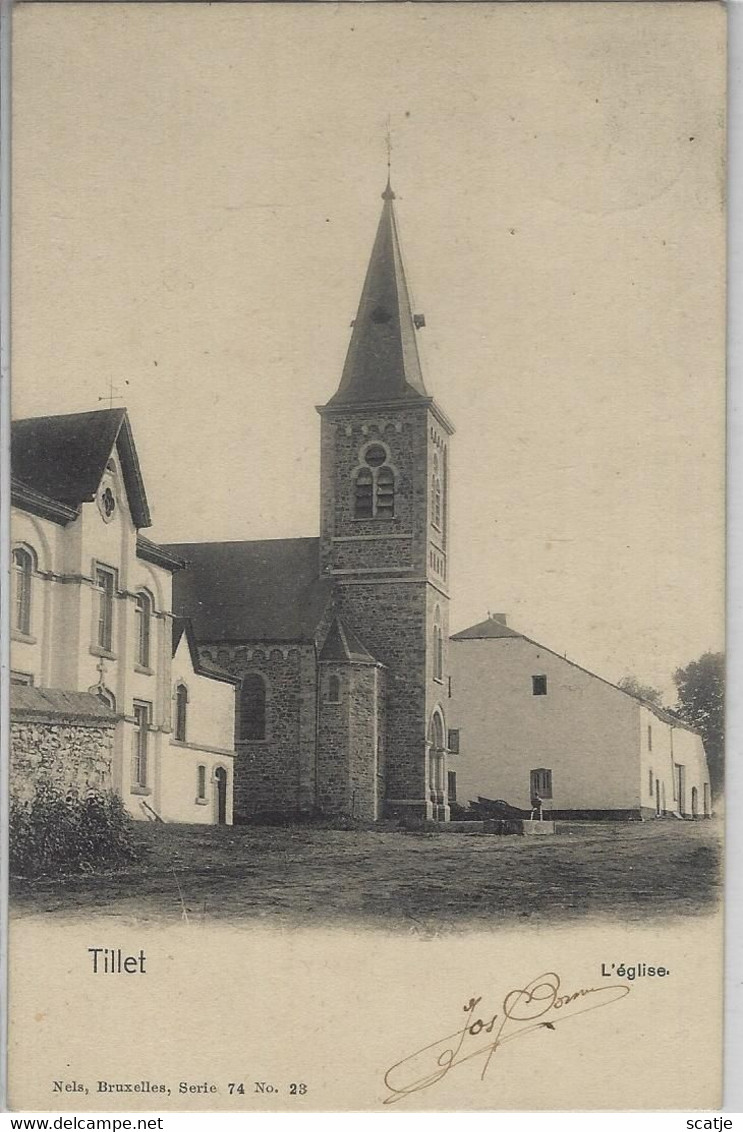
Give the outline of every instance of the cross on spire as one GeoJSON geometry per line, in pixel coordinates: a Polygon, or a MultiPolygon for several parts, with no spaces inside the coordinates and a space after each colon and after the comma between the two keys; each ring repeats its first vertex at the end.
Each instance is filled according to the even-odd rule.
{"type": "Polygon", "coordinates": [[[115,388],[113,378],[111,378],[109,385],[109,393],[106,395],[98,397],[98,402],[105,401],[109,402],[109,408],[112,408],[114,400],[123,400],[123,395],[120,395],[115,388]]]}
{"type": "Polygon", "coordinates": [[[391,119],[389,113],[387,118],[385,138],[387,157],[387,182],[386,187],[382,195],[382,199],[387,200],[395,200],[395,195],[391,186],[391,158],[392,150],[391,119]]]}

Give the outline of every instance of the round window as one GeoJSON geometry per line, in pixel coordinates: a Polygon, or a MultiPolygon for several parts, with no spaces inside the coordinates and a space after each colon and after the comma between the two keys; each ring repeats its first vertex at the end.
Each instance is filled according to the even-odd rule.
{"type": "Polygon", "coordinates": [[[364,457],[366,464],[372,467],[378,467],[386,462],[386,451],[381,445],[375,444],[369,447],[366,451],[364,457]]]}

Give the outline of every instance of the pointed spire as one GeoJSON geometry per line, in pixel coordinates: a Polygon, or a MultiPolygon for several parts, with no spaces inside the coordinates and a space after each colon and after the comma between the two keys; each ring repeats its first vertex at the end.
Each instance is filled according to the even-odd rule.
{"type": "Polygon", "coordinates": [[[389,178],[382,196],[384,203],[339,388],[329,403],[333,405],[427,398],[416,341],[416,326],[423,323],[414,321],[403,264],[393,203],[395,197],[389,178]]]}

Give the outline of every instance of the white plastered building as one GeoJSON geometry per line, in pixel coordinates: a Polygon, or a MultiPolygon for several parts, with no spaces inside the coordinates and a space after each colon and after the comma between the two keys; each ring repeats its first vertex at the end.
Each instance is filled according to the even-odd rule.
{"type": "Polygon", "coordinates": [[[711,815],[710,778],[701,736],[675,716],[634,696],[509,627],[500,613],[453,636],[450,642],[451,684],[450,719],[459,732],[459,753],[456,759],[456,794],[458,803],[465,806],[479,797],[502,801],[528,811],[538,796],[545,813],[563,817],[636,819],[666,816],[689,818],[711,815]]]}
{"type": "Polygon", "coordinates": [[[235,679],[199,664],[188,627],[174,622],[172,610],[172,576],[184,563],[140,534],[152,521],[126,409],[112,410],[30,419],[14,422],[12,440],[11,591],[11,782],[47,778],[60,787],[113,788],[135,818],[181,822],[232,822],[235,679]],[[101,723],[101,706],[115,717],[109,752],[93,760],[91,738],[101,723]],[[43,694],[49,690],[76,694],[74,699],[43,694]],[[13,730],[14,715],[25,723],[13,730]]]}

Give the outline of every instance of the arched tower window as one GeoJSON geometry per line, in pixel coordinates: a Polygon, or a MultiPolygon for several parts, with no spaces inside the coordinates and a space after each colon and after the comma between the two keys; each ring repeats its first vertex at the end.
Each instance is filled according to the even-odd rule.
{"type": "Polygon", "coordinates": [[[394,517],[395,491],[395,482],[394,473],[391,468],[385,466],[380,468],[377,473],[376,490],[376,513],[378,518],[389,518],[394,517]]]}
{"type": "Polygon", "coordinates": [[[180,683],[176,686],[175,695],[175,721],[174,738],[178,741],[185,742],[187,733],[187,720],[188,690],[185,684],[180,683]]]}
{"type": "Polygon", "coordinates": [[[432,716],[429,735],[431,744],[434,749],[441,752],[445,748],[444,737],[444,724],[439,710],[436,710],[432,716]]]}
{"type": "Polygon", "coordinates": [[[356,518],[373,518],[373,474],[370,468],[362,468],[356,473],[355,486],[355,502],[354,513],[356,518]]]}
{"type": "Polygon", "coordinates": [[[260,740],[266,738],[266,684],[264,678],[258,673],[249,673],[243,678],[240,696],[239,719],[239,735],[242,740],[260,740]]]}
{"type": "Polygon", "coordinates": [[[371,443],[362,453],[363,464],[356,472],[354,478],[354,517],[358,518],[393,518],[395,510],[395,472],[388,462],[388,452],[381,443],[371,443]]]}
{"type": "Polygon", "coordinates": [[[33,576],[36,566],[35,556],[31,550],[25,547],[18,547],[13,550],[14,599],[13,612],[13,627],[20,632],[29,635],[31,630],[32,606],[32,584],[33,576]]]}
{"type": "Polygon", "coordinates": [[[441,623],[441,615],[439,607],[437,605],[434,615],[433,638],[433,671],[434,679],[441,681],[443,680],[443,633],[441,623]]]}
{"type": "Polygon", "coordinates": [[[135,602],[136,636],[137,664],[143,667],[149,667],[151,654],[151,619],[153,607],[153,600],[147,591],[140,591],[136,596],[135,602]]]}

